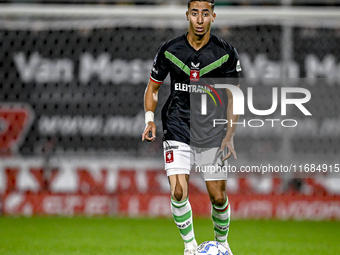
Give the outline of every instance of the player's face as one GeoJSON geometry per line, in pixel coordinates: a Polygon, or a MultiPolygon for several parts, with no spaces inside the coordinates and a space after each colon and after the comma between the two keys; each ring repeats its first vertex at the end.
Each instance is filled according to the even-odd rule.
{"type": "Polygon", "coordinates": [[[202,2],[198,1],[194,1],[190,3],[189,9],[186,14],[187,15],[187,19],[190,23],[189,28],[189,33],[191,32],[197,36],[202,37],[209,32],[210,33],[211,24],[215,19],[216,15],[213,11],[212,8],[211,3],[204,1],[202,2]]]}

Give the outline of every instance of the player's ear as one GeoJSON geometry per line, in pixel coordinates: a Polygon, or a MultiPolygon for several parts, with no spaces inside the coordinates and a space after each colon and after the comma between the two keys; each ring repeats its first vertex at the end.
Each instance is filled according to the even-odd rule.
{"type": "Polygon", "coordinates": [[[189,12],[187,10],[186,13],[187,21],[189,21],[189,12]]]}
{"type": "Polygon", "coordinates": [[[213,23],[216,17],[216,13],[214,11],[212,15],[213,16],[212,21],[213,23]]]}

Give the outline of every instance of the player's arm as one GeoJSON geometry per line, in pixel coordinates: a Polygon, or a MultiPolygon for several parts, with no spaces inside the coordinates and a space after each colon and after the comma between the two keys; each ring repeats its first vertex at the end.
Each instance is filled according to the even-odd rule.
{"type": "Polygon", "coordinates": [[[227,159],[232,155],[233,155],[235,159],[237,159],[237,155],[235,150],[234,147],[234,143],[233,138],[234,138],[237,125],[234,123],[238,121],[239,115],[237,115],[233,114],[233,96],[230,90],[227,89],[228,102],[227,111],[227,121],[228,119],[227,128],[227,132],[225,137],[222,141],[220,150],[223,151],[226,146],[228,149],[228,154],[222,158],[223,161],[227,159]]]}
{"type": "Polygon", "coordinates": [[[158,97],[158,91],[160,87],[161,83],[157,83],[150,79],[144,94],[144,100],[145,120],[146,126],[144,131],[142,135],[142,141],[146,140],[151,142],[155,140],[156,138],[156,126],[154,122],[154,113],[157,105],[158,97]],[[149,133],[151,131],[152,135],[153,136],[149,137],[149,133]]]}

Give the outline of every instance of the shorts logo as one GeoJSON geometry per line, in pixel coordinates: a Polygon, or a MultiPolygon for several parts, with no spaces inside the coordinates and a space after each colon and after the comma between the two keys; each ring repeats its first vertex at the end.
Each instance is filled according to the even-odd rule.
{"type": "Polygon", "coordinates": [[[173,151],[171,150],[166,152],[166,157],[165,155],[166,159],[166,163],[172,163],[174,160],[173,151]]]}
{"type": "Polygon", "coordinates": [[[174,146],[170,145],[172,146],[166,146],[165,149],[166,151],[170,150],[177,149],[180,147],[178,146],[174,146]]]}

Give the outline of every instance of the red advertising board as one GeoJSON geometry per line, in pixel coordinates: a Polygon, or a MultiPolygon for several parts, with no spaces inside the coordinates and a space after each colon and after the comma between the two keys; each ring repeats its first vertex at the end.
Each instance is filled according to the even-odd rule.
{"type": "MultiPolygon", "coordinates": [[[[45,169],[33,164],[29,166],[28,162],[20,161],[15,165],[3,166],[0,175],[0,194],[2,213],[6,215],[97,215],[160,216],[171,216],[170,207],[169,185],[164,171],[158,168],[130,168],[115,166],[95,164],[91,166],[85,167],[79,164],[65,164],[61,167],[45,169]]],[[[282,179],[274,178],[254,181],[253,179],[235,178],[229,180],[228,196],[231,204],[232,214],[235,218],[321,219],[340,219],[340,195],[330,189],[330,185],[317,179],[303,179],[304,185],[309,189],[308,193],[291,190],[281,191],[284,183],[282,179]],[[271,187],[266,189],[262,187],[271,187]]],[[[210,202],[205,189],[205,185],[200,175],[193,174],[190,180],[190,194],[189,199],[195,216],[209,216],[211,208],[210,202]]]]}

